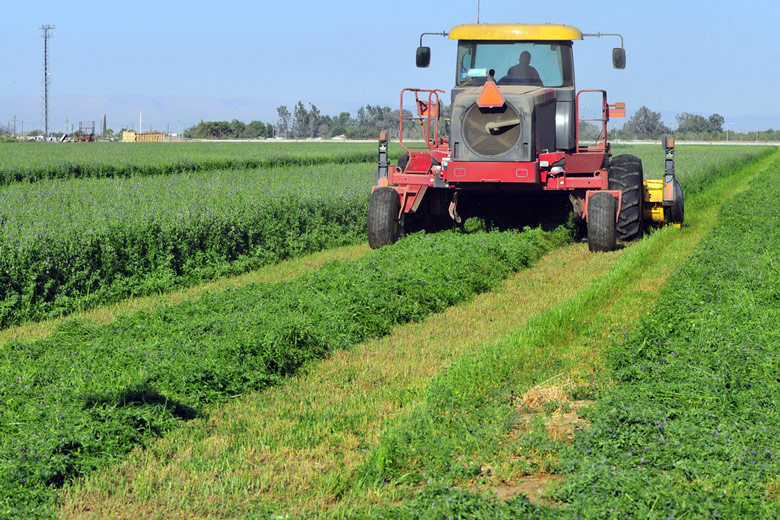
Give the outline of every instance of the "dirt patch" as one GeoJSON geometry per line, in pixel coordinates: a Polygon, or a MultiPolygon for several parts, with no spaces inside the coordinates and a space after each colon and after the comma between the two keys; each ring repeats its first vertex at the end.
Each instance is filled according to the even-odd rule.
{"type": "Polygon", "coordinates": [[[513,434],[528,432],[531,426],[540,416],[544,418],[544,426],[550,439],[569,441],[573,439],[574,433],[577,429],[584,429],[588,426],[588,422],[580,413],[581,409],[595,402],[588,400],[574,400],[570,398],[572,390],[585,385],[576,383],[568,379],[562,380],[559,375],[547,382],[533,387],[520,396],[517,400],[517,406],[520,412],[518,422],[513,434]]]}
{"type": "Polygon", "coordinates": [[[526,496],[532,503],[548,505],[554,505],[554,502],[545,497],[548,488],[552,483],[562,481],[563,477],[551,474],[546,474],[526,478],[514,483],[508,482],[491,488],[501,500],[508,500],[522,494],[526,496]]]}
{"type": "Polygon", "coordinates": [[[580,410],[595,402],[588,400],[571,399],[585,384],[571,380],[568,376],[559,375],[529,389],[516,399],[517,419],[516,426],[509,432],[508,445],[513,447],[508,457],[518,463],[528,471],[528,475],[520,478],[511,471],[507,474],[500,470],[495,472],[482,470],[482,476],[494,479],[491,484],[480,486],[481,491],[493,491],[501,500],[507,500],[521,494],[527,496],[531,502],[555,507],[556,503],[548,497],[551,486],[565,478],[550,472],[550,462],[557,458],[557,448],[537,449],[540,437],[545,437],[560,447],[571,443],[576,431],[585,429],[590,425],[580,410]]]}

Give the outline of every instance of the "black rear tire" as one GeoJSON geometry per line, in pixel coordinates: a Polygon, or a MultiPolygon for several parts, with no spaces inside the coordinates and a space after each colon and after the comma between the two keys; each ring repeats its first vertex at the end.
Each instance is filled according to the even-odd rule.
{"type": "Polygon", "coordinates": [[[591,196],[588,202],[588,218],[587,223],[588,243],[590,251],[595,252],[602,252],[613,251],[616,247],[616,220],[617,200],[612,194],[605,192],[597,192],[591,196]]]}
{"type": "Polygon", "coordinates": [[[394,243],[400,235],[400,225],[399,221],[400,205],[400,201],[398,193],[395,189],[388,187],[379,187],[373,191],[370,198],[369,207],[367,229],[368,239],[370,247],[376,249],[394,243]]]}
{"type": "Polygon", "coordinates": [[[675,196],[674,203],[670,209],[671,222],[678,224],[682,224],[684,221],[684,200],[682,190],[680,185],[676,178],[674,180],[674,190],[675,196]]]}
{"type": "Polygon", "coordinates": [[[617,238],[622,241],[627,242],[639,240],[642,236],[644,228],[643,193],[643,172],[641,160],[636,156],[625,154],[614,157],[610,162],[608,178],[608,186],[610,190],[620,190],[622,194],[622,203],[616,226],[617,238]]]}

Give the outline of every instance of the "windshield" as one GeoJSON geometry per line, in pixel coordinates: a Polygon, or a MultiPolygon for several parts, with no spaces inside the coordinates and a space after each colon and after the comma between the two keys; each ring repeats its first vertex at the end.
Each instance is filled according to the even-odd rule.
{"type": "Polygon", "coordinates": [[[494,70],[494,79],[498,85],[531,85],[553,87],[573,86],[571,43],[557,42],[509,42],[503,41],[493,42],[460,40],[458,47],[458,52],[456,86],[478,86],[484,84],[490,70],[494,70]]]}

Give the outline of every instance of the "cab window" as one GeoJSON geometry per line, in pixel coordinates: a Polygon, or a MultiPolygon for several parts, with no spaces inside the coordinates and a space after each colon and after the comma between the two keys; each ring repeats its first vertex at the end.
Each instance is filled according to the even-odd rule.
{"type": "Polygon", "coordinates": [[[531,85],[551,87],[573,86],[572,71],[571,44],[567,42],[515,42],[459,41],[456,78],[456,86],[478,86],[484,84],[490,70],[494,70],[494,79],[500,85],[531,85]]]}

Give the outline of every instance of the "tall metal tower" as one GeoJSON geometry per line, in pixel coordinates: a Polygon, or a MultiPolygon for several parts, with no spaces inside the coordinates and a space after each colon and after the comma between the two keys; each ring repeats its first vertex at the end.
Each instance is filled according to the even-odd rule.
{"type": "Polygon", "coordinates": [[[48,68],[48,42],[49,38],[54,36],[53,30],[55,29],[55,25],[39,25],[39,29],[42,31],[42,35],[44,39],[44,74],[43,78],[44,98],[44,138],[49,138],[49,123],[50,119],[49,114],[49,90],[51,78],[48,68]]]}

